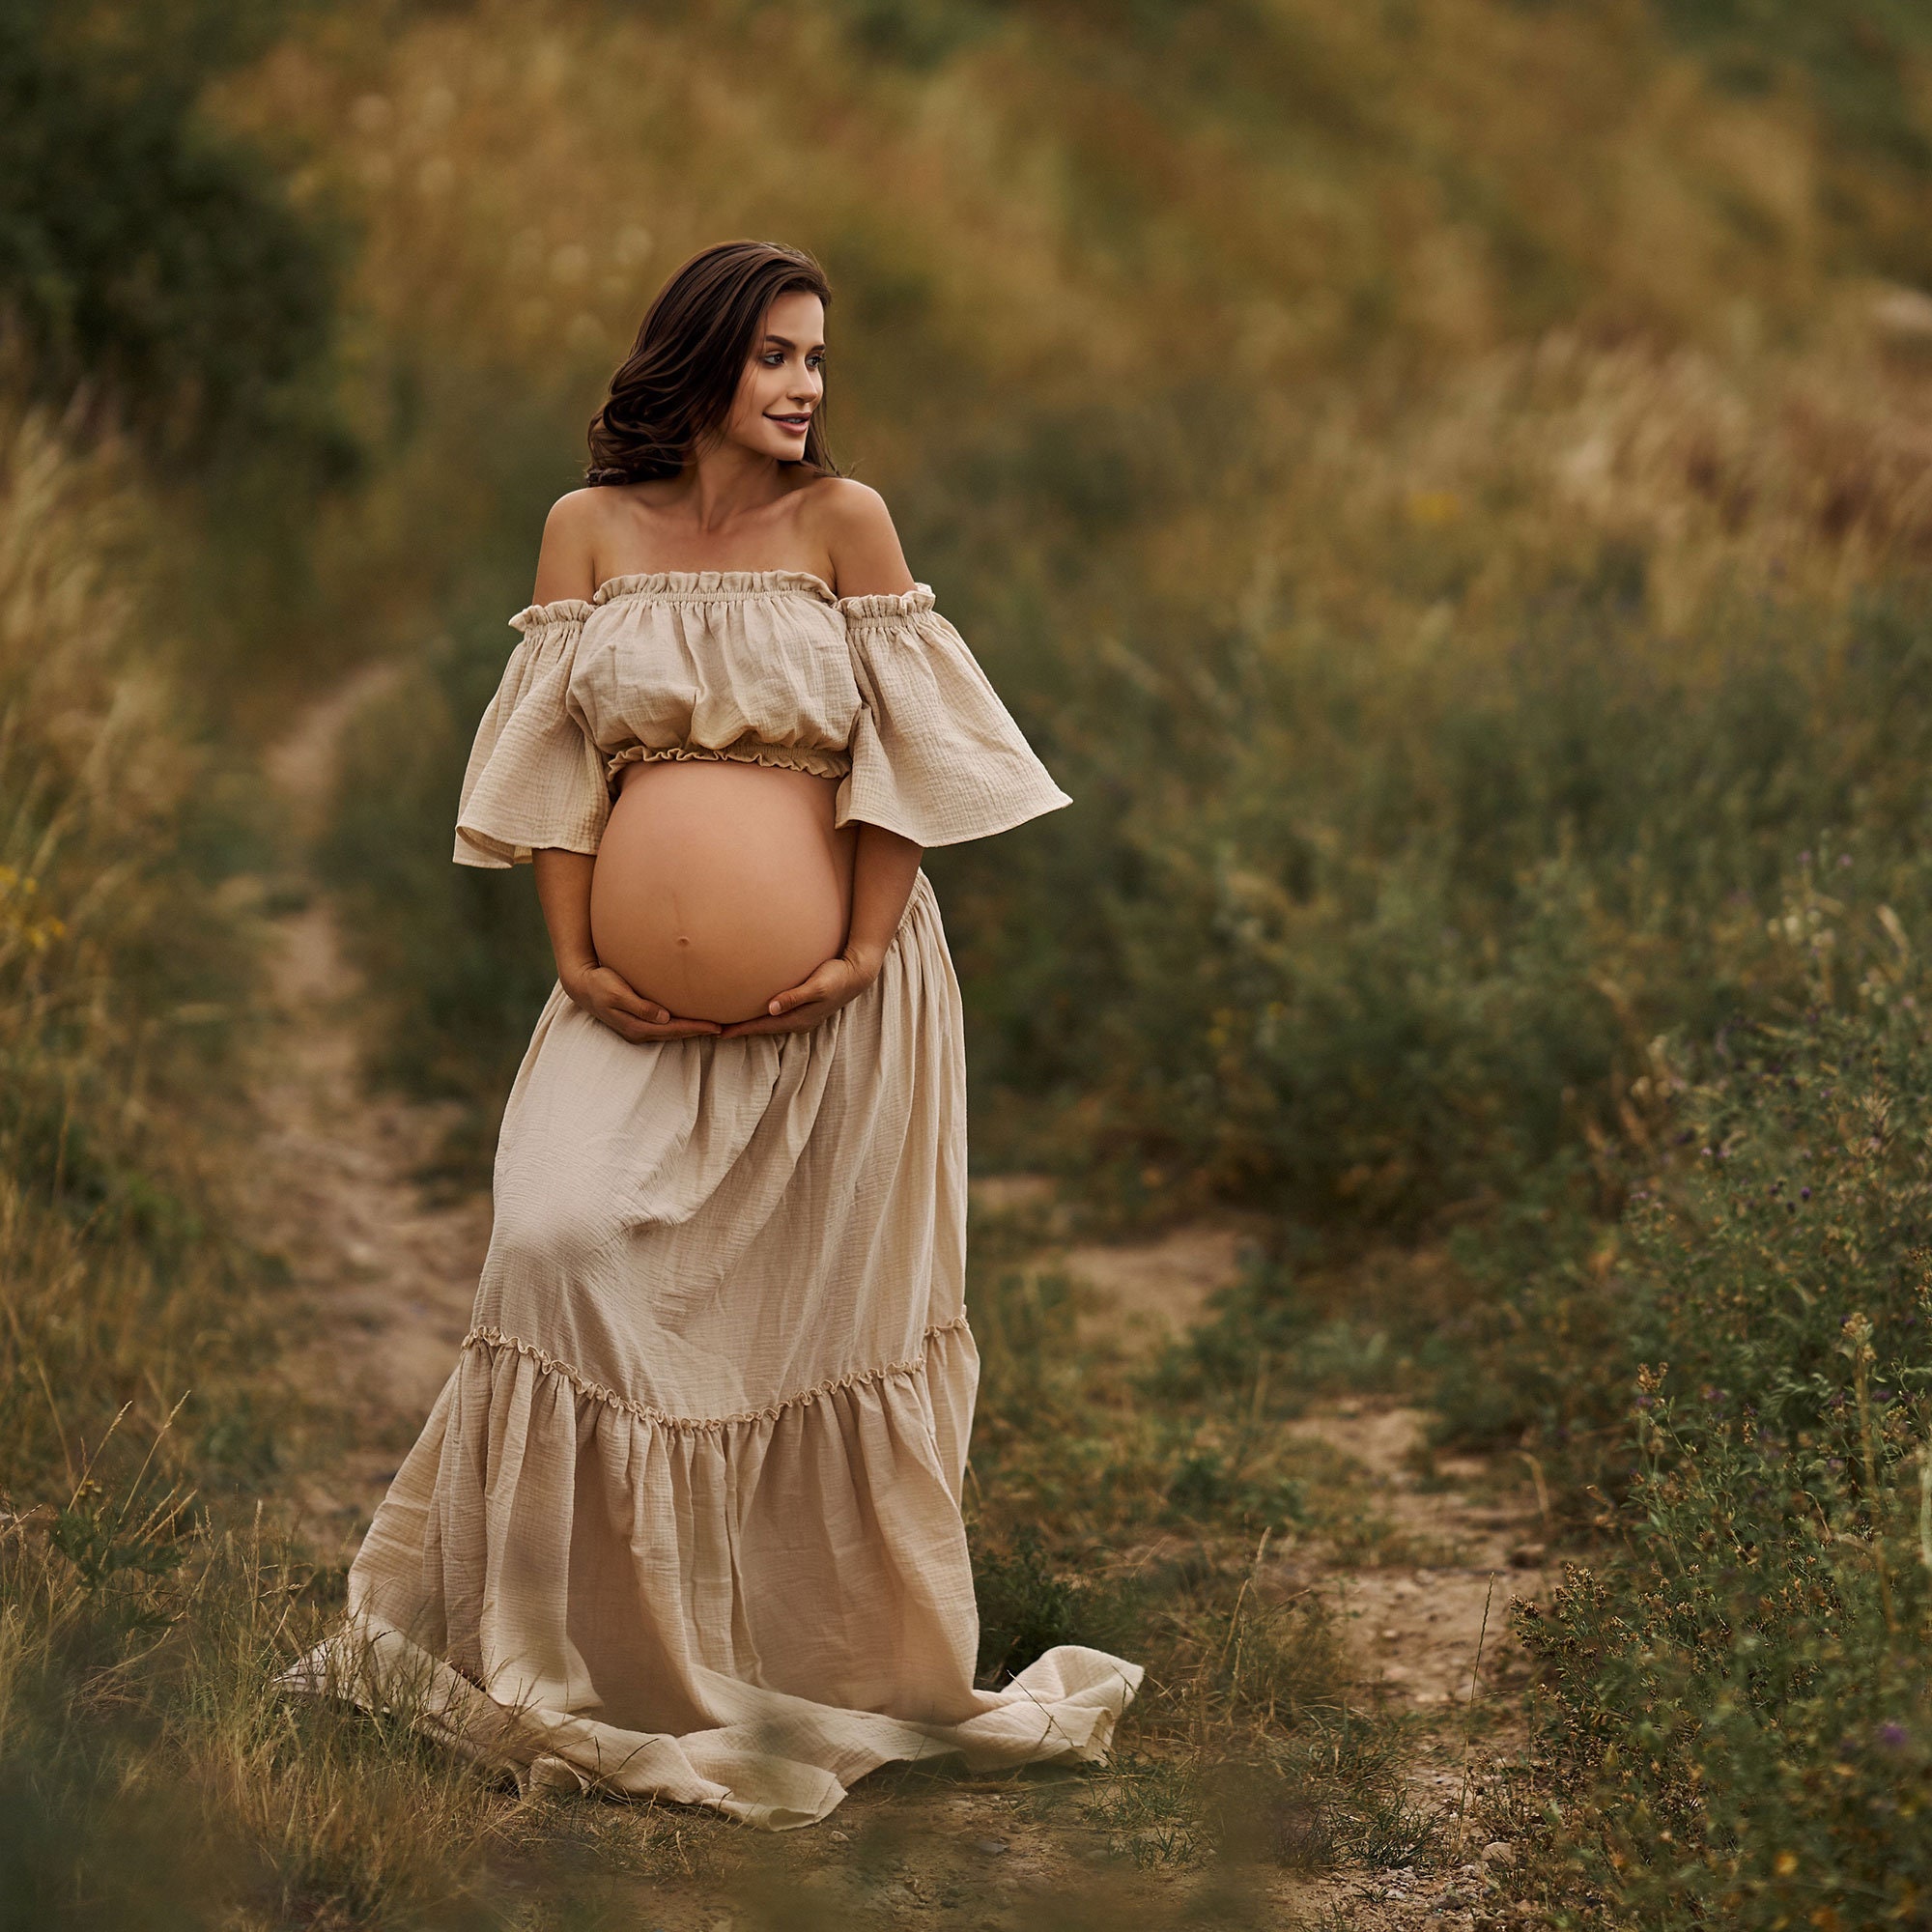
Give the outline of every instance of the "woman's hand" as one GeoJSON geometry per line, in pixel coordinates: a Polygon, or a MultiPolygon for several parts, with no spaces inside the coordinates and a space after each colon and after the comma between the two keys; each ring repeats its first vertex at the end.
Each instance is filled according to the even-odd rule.
{"type": "Polygon", "coordinates": [[[713,1021],[676,1017],[660,1005],[641,996],[615,971],[604,965],[581,966],[561,980],[567,995],[582,1010],[632,1043],[644,1043],[720,1034],[721,1027],[713,1021]]]}
{"type": "Polygon", "coordinates": [[[878,977],[882,961],[849,946],[845,952],[824,962],[800,985],[774,996],[766,1015],[724,1027],[723,1037],[771,1034],[799,1034],[812,1030],[867,990],[878,977]]]}

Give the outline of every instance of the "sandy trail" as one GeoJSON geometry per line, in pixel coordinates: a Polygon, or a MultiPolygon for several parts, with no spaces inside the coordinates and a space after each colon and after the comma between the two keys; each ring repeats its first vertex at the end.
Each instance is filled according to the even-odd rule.
{"type": "MultiPolygon", "coordinates": [[[[490,1228],[486,1196],[430,1201],[416,1179],[449,1123],[441,1109],[369,1094],[360,1075],[359,1013],[366,1000],[325,892],[311,884],[303,903],[280,916],[273,963],[274,1036],[256,1094],[264,1130],[252,1210],[261,1246],[284,1256],[309,1315],[292,1362],[297,1384],[329,1424],[309,1447],[295,1512],[320,1553],[346,1562],[457,1357],[490,1228]]],[[[827,1826],[771,1842],[701,1815],[617,1808],[622,1861],[660,1932],[739,1932],[777,1922],[1019,1928],[1046,1924],[1032,1903],[1044,1895],[1184,1900],[1200,1875],[1130,1872],[1106,1856],[1107,1834],[1065,1806],[1043,1813],[1001,1779],[905,1774],[865,1779],[827,1826]]],[[[1432,1554],[1428,1567],[1348,1567],[1318,1550],[1279,1549],[1258,1579],[1267,1588],[1328,1591],[1354,1632],[1359,1690],[1418,1713],[1417,1747],[1408,1779],[1417,1802],[1447,1814],[1459,1810],[1471,1762],[1480,1768],[1517,1734],[1511,1687],[1522,1670],[1507,1634],[1509,1599],[1539,1589],[1534,1494],[1523,1482],[1499,1493],[1495,1472],[1479,1463],[1440,1466],[1429,1487],[1415,1473],[1425,1415],[1391,1404],[1336,1403],[1289,1426],[1335,1454],[1373,1508],[1432,1554]],[[1470,1755],[1466,1718],[1480,1642],[1482,1745],[1470,1755]]],[[[1037,1260],[1083,1283],[1083,1332],[1141,1351],[1184,1329],[1238,1269],[1245,1224],[1184,1226],[1151,1241],[1049,1249],[1037,1260]]],[[[1382,1928],[1505,1922],[1506,1863],[1469,1841],[1463,1867],[1320,1884],[1273,1880],[1259,1923],[1382,1928]]],[[[314,835],[326,813],[342,728],[390,673],[378,667],[313,708],[268,763],[302,835],[314,835]]],[[[982,1184],[981,1206],[1022,1205],[1037,1189],[1022,1178],[982,1184]]]]}
{"type": "MultiPolygon", "coordinates": [[[[337,1420],[337,1429],[298,1501],[304,1526],[325,1549],[352,1550],[449,1372],[466,1332],[489,1229],[487,1196],[431,1204],[415,1179],[449,1124],[443,1110],[367,1093],[355,1018],[365,989],[345,955],[333,909],[322,890],[311,885],[305,903],[277,920],[270,986],[277,1038],[255,1094],[264,1128],[255,1215],[261,1245],[283,1256],[309,1308],[309,1324],[290,1361],[298,1387],[337,1420]]],[[[349,720],[392,675],[381,666],[360,675],[306,714],[299,728],[271,753],[267,767],[304,842],[318,831],[332,788],[338,742],[349,720]]]]}

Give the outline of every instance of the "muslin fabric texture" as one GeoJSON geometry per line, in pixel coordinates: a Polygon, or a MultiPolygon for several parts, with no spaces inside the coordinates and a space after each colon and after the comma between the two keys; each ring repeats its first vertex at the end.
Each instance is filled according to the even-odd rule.
{"type": "MultiPolygon", "coordinates": [[[[965,1088],[960,1001],[934,895],[922,872],[876,983],[805,1035],[629,1044],[553,990],[511,1092],[495,1166],[496,1221],[469,1333],[418,1442],[399,1471],[352,1568],[346,1626],[290,1674],[295,1685],[409,1708],[431,1730],[534,1783],[654,1795],[778,1830],[822,1819],[855,1778],[888,1761],[957,1755],[976,1768],[1102,1757],[1141,1667],[1078,1645],[1051,1650],[996,1691],[974,1686],[978,1625],[960,1502],[979,1364],[964,1306],[965,1088]]],[[[476,737],[459,806],[456,858],[467,865],[508,866],[539,849],[597,850],[615,771],[634,757],[719,757],[808,769],[839,782],[838,812],[933,846],[1001,831],[1065,802],[925,585],[897,597],[840,598],[804,572],[658,573],[614,580],[589,600],[533,608],[476,737]]]]}

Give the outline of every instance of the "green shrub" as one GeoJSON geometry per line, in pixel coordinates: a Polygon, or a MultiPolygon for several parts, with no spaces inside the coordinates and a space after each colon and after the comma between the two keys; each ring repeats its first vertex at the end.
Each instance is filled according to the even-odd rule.
{"type": "Polygon", "coordinates": [[[1547,1673],[1546,1736],[1561,1769],[1562,1823],[1549,1829],[1549,1856],[1574,1900],[1578,1883],[1611,1906],[1610,1922],[1670,1927],[1719,1922],[1743,1928],[1917,1922],[1932,1886],[1924,1830],[1932,1727],[1922,1667],[1932,1623],[1932,1463],[1927,1462],[1932,1324],[1932,1052],[1921,979],[1899,946],[1889,972],[1866,981],[1858,1011],[1829,1011],[1732,1036],[1720,1074],[1683,1096],[1684,1152],[1633,1199],[1623,1308],[1637,1367],[1630,1427],[1633,1480],[1614,1517],[1626,1552],[1567,1583],[1523,1628],[1547,1673]]]}
{"type": "Polygon", "coordinates": [[[84,384],[172,452],[273,440],[280,473],[322,458],[335,470],[348,459],[344,431],[318,391],[304,386],[330,341],[335,295],[334,254],[324,233],[294,211],[263,153],[221,132],[196,110],[210,73],[260,48],[280,8],[194,3],[155,9],[112,0],[17,0],[0,14],[0,311],[25,337],[43,395],[61,406],[84,384]]]}

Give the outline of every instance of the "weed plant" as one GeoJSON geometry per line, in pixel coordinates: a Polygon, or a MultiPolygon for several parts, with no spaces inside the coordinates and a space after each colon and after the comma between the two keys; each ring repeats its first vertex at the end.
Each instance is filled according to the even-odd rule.
{"type": "MultiPolygon", "coordinates": [[[[347,403],[368,469],[262,546],[241,486],[205,528],[11,401],[0,425],[0,1848],[8,1904],[35,1925],[624,1924],[653,1887],[729,1862],[691,1823],[522,1803],[387,1723],[270,1694],[270,1675],[334,1610],[342,1580],[253,1530],[247,1499],[299,1453],[272,1372],[273,1283],[221,1233],[222,1112],[249,1023],[248,851],[150,587],[195,584],[226,640],[196,637],[197,698],[270,736],[288,693],[380,656],[401,667],[358,721],[332,842],[393,1077],[472,1102],[471,1175],[547,976],[526,882],[456,875],[445,863],[456,775],[583,418],[663,270],[720,233],[775,232],[819,249],[837,283],[834,440],[890,497],[911,552],[1078,803],[993,847],[934,855],[969,1002],[980,1162],[1051,1168],[1118,1219],[1236,1198],[1333,1235],[1426,1234],[1431,1316],[1340,1303],[1284,1243],[1166,1358],[1143,1365],[1084,1341],[1074,1292],[980,1228],[972,1304],[987,1365],[970,1496],[991,1682],[1056,1641],[1099,1641],[1151,1666],[1112,1777],[1072,1793],[1126,1877],[1181,1867],[1211,1917],[1223,1870],[1410,1862],[1427,1835],[1401,1801],[1401,1734],[1348,1706],[1334,1628],[1264,1560],[1286,1545],[1374,1555],[1398,1547],[1283,1425],[1313,1390],[1440,1371],[1449,1432],[1532,1457],[1559,1520],[1623,1539],[1534,1623],[1558,1812],[1534,1824],[1551,1911],[1579,1922],[1851,1925],[1924,1916],[1920,1306],[1924,765],[1925,328],[1907,284],[1928,281],[1924,34],[1894,6],[1558,10],[1470,0],[1424,9],[928,5],[393,8],[341,0],[305,10],[198,109],[300,163],[286,197],[168,89],[162,184],[201,173],[265,253],[236,330],[132,307],[117,245],[25,283],[17,265],[66,202],[6,216],[43,393],[116,313],[134,332],[85,371],[163,430],[206,400],[287,451],[314,436],[289,350],[326,335],[323,224],[353,218],[347,403]]],[[[38,161],[127,159],[106,65],[76,72],[67,132],[38,161]]],[[[168,289],[198,230],[168,205],[146,231],[168,289]]],[[[1054,1923],[1117,1923],[1125,1909],[1102,1877],[1054,1923]]],[[[851,1917],[774,1887],[773,1922],[851,1917]]]]}
{"type": "Polygon", "coordinates": [[[1927,1763],[1923,1656],[1932,1626],[1932,1466],[1927,1450],[1928,1203],[1932,1203],[1932,1041],[1925,1030],[1923,980],[1901,929],[1891,968],[1851,1011],[1824,1009],[1732,1037],[1721,1071],[1679,1096],[1686,1140],[1632,1197],[1618,1307],[1635,1364],[1621,1409],[1632,1462],[1626,1496],[1597,1494],[1620,1552],[1568,1581],[1523,1627],[1546,1673],[1545,1740],[1562,1773],[1558,1801],[1543,1823],[1550,1858],[1569,1874],[1559,1923],[1847,1926],[1917,1922],[1931,1886],[1921,1828],[1927,1763]],[[1592,1895],[1607,1918],[1581,1916],[1592,1895]]]}
{"type": "MultiPolygon", "coordinates": [[[[350,46],[340,25],[293,38],[232,104],[243,126],[300,128],[314,147],[306,192],[360,211],[376,483],[319,546],[369,590],[357,620],[409,661],[356,736],[332,859],[388,1016],[378,1063],[415,1088],[471,1101],[474,1174],[549,968],[526,880],[455,875],[447,831],[469,732],[506,655],[547,501],[573,482],[581,424],[660,274],[692,246],[753,219],[820,249],[835,279],[834,441],[893,502],[910,550],[1076,803],[995,844],[932,856],[969,1002],[979,1158],[1055,1170],[1127,1216],[1232,1197],[1314,1219],[1413,1230],[1493,1204],[1618,1123],[1617,1099],[1656,1035],[1758,1009],[1785,961],[1763,934],[1783,872],[1829,829],[1893,852],[1915,826],[1927,503],[1916,421],[1926,366],[1866,276],[1902,272],[1915,162],[1864,167],[1857,193],[1717,220],[1765,199],[1772,153],[1791,171],[1825,165],[1795,100],[1674,65],[1675,35],[1735,50],[1736,37],[1689,8],[1651,24],[1477,4],[1378,27],[1321,7],[1138,22],[1098,46],[1078,10],[939,7],[919,57],[853,15],[699,6],[647,22],[589,5],[427,20],[350,46]],[[827,140],[759,75],[778,47],[860,145],[827,140]],[[1708,141],[1658,103],[1666,71],[1696,91],[1708,141]],[[1618,190],[1630,127],[1644,127],[1646,194],[1618,190]],[[1436,126],[1455,168],[1400,130],[1436,126]],[[511,154],[502,126],[544,129],[511,154]]],[[[1790,85],[1897,91],[1890,74],[1793,30],[1772,61],[1790,85]]]]}
{"type": "Polygon", "coordinates": [[[976,1222],[968,1294],[984,1370],[967,1491],[980,1611],[981,1682],[996,1685],[1058,1643],[1080,1643],[1145,1662],[1150,1676],[1122,1728],[1122,1760],[1089,1786],[1042,1790],[1033,1802],[1098,1825],[1112,1849],[1143,1868],[1187,1867],[1225,1859],[1305,1871],[1407,1862],[1432,1849],[1435,1827],[1405,1799],[1398,1726],[1350,1695],[1342,1635],[1326,1600],[1265,1561],[1296,1547],[1391,1554],[1386,1525],[1363,1520],[1354,1486],[1280,1425],[1301,1406],[1293,1385],[1270,1398],[1264,1379],[1196,1388],[1178,1401],[1173,1360],[1139,1363],[1082,1338],[1067,1281],[1013,1264],[1039,1237],[1025,1215],[976,1222]]]}

